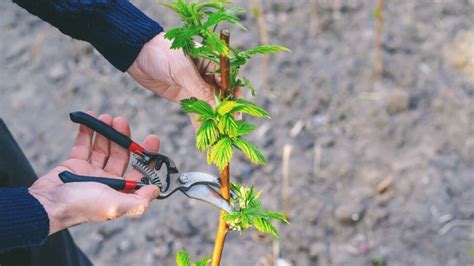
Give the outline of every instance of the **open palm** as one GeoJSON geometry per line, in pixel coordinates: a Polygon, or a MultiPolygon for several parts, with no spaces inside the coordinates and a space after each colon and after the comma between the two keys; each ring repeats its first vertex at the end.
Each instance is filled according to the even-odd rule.
{"type": "MultiPolygon", "coordinates": [[[[29,189],[30,193],[42,203],[50,217],[50,234],[73,225],[93,221],[104,221],[126,215],[139,215],[143,214],[150,201],[158,196],[159,190],[155,185],[146,186],[130,194],[118,192],[105,185],[91,182],[63,184],[57,175],[63,171],[69,171],[78,175],[91,176],[121,178],[139,180],[142,176],[136,169],[126,172],[129,160],[129,152],[125,149],[107,139],[99,134],[94,135],[94,131],[81,125],[73,147],[68,159],[45,175],[39,178],[29,189]]],[[[118,117],[114,119],[108,115],[101,115],[99,119],[125,135],[130,137],[130,130],[127,122],[124,118],[118,117]]],[[[143,146],[148,150],[158,152],[160,144],[158,136],[150,135],[145,139],[143,146]]]]}

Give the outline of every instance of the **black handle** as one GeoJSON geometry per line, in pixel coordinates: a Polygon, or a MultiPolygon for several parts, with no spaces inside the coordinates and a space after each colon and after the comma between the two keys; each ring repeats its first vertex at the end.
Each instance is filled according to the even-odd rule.
{"type": "MultiPolygon", "coordinates": [[[[135,190],[139,188],[136,188],[138,184],[137,182],[128,180],[111,178],[98,177],[86,176],[77,175],[67,171],[62,171],[64,172],[59,173],[59,177],[64,183],[77,182],[95,182],[99,183],[104,184],[116,190],[125,190],[128,184],[129,185],[133,185],[129,183],[132,182],[135,184],[133,186],[135,190]],[[128,182],[129,184],[126,183],[128,182]]],[[[132,190],[131,186],[129,189],[132,190]]]]}
{"type": "Polygon", "coordinates": [[[70,113],[70,118],[73,122],[78,123],[84,125],[97,132],[128,150],[132,143],[132,140],[126,136],[114,129],[110,126],[99,120],[83,112],[78,111],[70,113]]]}

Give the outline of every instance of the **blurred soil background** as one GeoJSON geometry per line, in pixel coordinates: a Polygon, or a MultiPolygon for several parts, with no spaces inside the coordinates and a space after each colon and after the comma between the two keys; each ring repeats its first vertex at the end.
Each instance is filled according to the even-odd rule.
{"type": "MultiPolygon", "coordinates": [[[[473,131],[474,109],[474,0],[388,1],[384,4],[382,42],[376,45],[376,20],[382,17],[374,0],[306,0],[236,1],[249,10],[258,2],[262,9],[242,15],[242,19],[249,32],[232,31],[232,44],[248,49],[265,40],[265,30],[271,43],[288,46],[294,52],[253,60],[245,71],[258,89],[257,102],[269,110],[274,119],[256,122],[260,127],[249,137],[262,147],[269,160],[268,165],[261,167],[252,166],[240,155],[232,163],[232,179],[236,181],[256,185],[267,207],[287,211],[292,223],[281,227],[281,241],[277,243],[252,231],[229,234],[224,253],[224,265],[269,265],[275,253],[281,258],[279,265],[440,265],[473,265],[474,167],[474,140],[473,131]],[[383,59],[383,72],[376,60],[377,46],[383,59]]],[[[139,87],[131,78],[115,69],[87,43],[73,40],[9,1],[2,1],[0,56],[0,113],[40,176],[64,159],[73,143],[76,127],[67,117],[70,111],[85,110],[124,116],[130,120],[134,138],[141,141],[150,132],[161,136],[161,152],[172,155],[182,170],[215,172],[195,148],[193,132],[187,117],[176,104],[170,103],[139,87]]],[[[142,218],[123,218],[112,222],[77,226],[71,230],[77,243],[97,265],[173,265],[175,252],[185,247],[195,259],[211,254],[219,210],[177,194],[166,201],[156,201],[142,218]]],[[[153,0],[132,1],[168,29],[179,24],[176,16],[153,0]]]]}

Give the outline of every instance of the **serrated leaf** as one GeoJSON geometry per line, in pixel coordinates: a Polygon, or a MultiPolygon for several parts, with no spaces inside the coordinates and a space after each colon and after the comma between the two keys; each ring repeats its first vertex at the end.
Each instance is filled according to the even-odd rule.
{"type": "Polygon", "coordinates": [[[253,55],[260,54],[273,54],[285,51],[290,52],[292,51],[290,50],[286,47],[278,45],[262,45],[251,49],[241,52],[242,55],[246,57],[249,57],[253,55]]]}
{"type": "Polygon", "coordinates": [[[256,127],[255,125],[247,123],[245,120],[238,120],[240,121],[236,121],[237,125],[237,136],[240,136],[248,134],[252,132],[256,127]]]}
{"type": "Polygon", "coordinates": [[[224,42],[224,41],[221,40],[217,34],[211,31],[205,31],[201,30],[200,34],[206,41],[206,45],[210,46],[213,50],[217,51],[218,53],[222,55],[227,56],[229,52],[229,49],[224,42]]]}
{"type": "Polygon", "coordinates": [[[238,106],[240,106],[240,104],[235,101],[228,100],[224,100],[217,106],[216,110],[218,114],[222,116],[231,112],[238,106]]]}
{"type": "Polygon", "coordinates": [[[179,11],[176,5],[168,2],[165,2],[161,1],[161,4],[173,10],[178,13],[179,11]]]}
{"type": "Polygon", "coordinates": [[[210,155],[210,161],[216,165],[221,172],[229,163],[232,157],[233,152],[232,147],[232,140],[229,138],[225,137],[221,139],[220,139],[212,149],[210,155]]]}
{"type": "Polygon", "coordinates": [[[211,119],[215,118],[207,115],[199,115],[196,119],[195,117],[195,122],[203,122],[209,120],[213,120],[211,119]]]}
{"type": "Polygon", "coordinates": [[[218,126],[219,131],[221,134],[225,134],[231,137],[233,137],[237,136],[238,130],[238,126],[236,122],[232,113],[230,113],[223,115],[220,119],[218,126]]]}
{"type": "Polygon", "coordinates": [[[246,77],[241,78],[243,79],[243,85],[251,91],[252,96],[255,96],[256,94],[256,90],[251,83],[246,77]]]}
{"type": "Polygon", "coordinates": [[[261,218],[259,217],[255,217],[254,220],[254,228],[263,233],[269,233],[273,235],[276,239],[279,239],[279,234],[276,228],[266,219],[261,218]]]}
{"type": "Polygon", "coordinates": [[[241,214],[240,212],[235,212],[228,214],[223,217],[224,220],[226,221],[230,221],[235,220],[239,218],[241,214]]]}
{"type": "Polygon", "coordinates": [[[191,266],[190,259],[190,255],[184,250],[179,250],[176,256],[176,262],[177,266],[191,266]]]}
{"type": "Polygon", "coordinates": [[[239,138],[235,138],[234,140],[233,138],[233,144],[241,151],[247,156],[252,163],[259,164],[265,164],[266,160],[264,156],[258,148],[252,143],[244,139],[239,138]]]}
{"type": "Polygon", "coordinates": [[[218,134],[215,122],[212,120],[205,120],[207,121],[203,122],[199,129],[196,133],[196,145],[199,151],[203,151],[213,145],[217,140],[218,134]]]}
{"type": "Polygon", "coordinates": [[[202,260],[197,261],[191,265],[194,266],[207,266],[211,261],[210,257],[205,257],[201,259],[202,260]]]}
{"type": "Polygon", "coordinates": [[[238,49],[234,48],[230,48],[231,54],[230,63],[231,67],[239,69],[240,67],[241,66],[245,64],[249,58],[244,54],[241,53],[238,49]]]}
{"type": "Polygon", "coordinates": [[[252,116],[266,118],[270,118],[269,113],[261,107],[247,100],[243,99],[235,99],[234,101],[241,105],[239,106],[235,106],[237,107],[232,110],[232,112],[239,112],[247,114],[252,116]]]}
{"type": "Polygon", "coordinates": [[[219,24],[219,23],[226,22],[233,24],[235,24],[244,30],[247,30],[244,26],[239,23],[240,18],[235,15],[239,13],[244,13],[245,11],[244,9],[237,7],[233,7],[235,8],[231,8],[222,10],[216,12],[212,12],[208,17],[207,21],[202,25],[207,28],[212,27],[219,24]]]}
{"type": "Polygon", "coordinates": [[[204,115],[207,117],[214,117],[215,115],[213,108],[206,102],[195,98],[187,98],[189,99],[184,99],[180,102],[181,106],[182,109],[187,113],[191,113],[195,114],[204,115]]]}
{"type": "MultiPolygon", "coordinates": [[[[209,57],[213,55],[213,51],[211,47],[205,46],[200,46],[198,47],[193,49],[190,55],[192,56],[190,57],[202,57],[207,59],[207,57],[209,57]]],[[[214,60],[217,59],[217,63],[218,61],[218,56],[215,56],[217,57],[212,61],[216,61],[214,60]]]]}
{"type": "Polygon", "coordinates": [[[268,218],[276,220],[282,222],[288,223],[288,220],[287,216],[282,213],[273,211],[266,211],[265,214],[268,218]]]}
{"type": "Polygon", "coordinates": [[[194,41],[193,37],[199,32],[199,28],[195,27],[184,27],[182,28],[174,28],[170,30],[165,33],[165,38],[171,40],[172,42],[171,48],[174,49],[183,49],[183,51],[187,54],[191,54],[192,52],[195,48],[196,44],[194,41]]]}
{"type": "Polygon", "coordinates": [[[203,9],[204,8],[213,8],[217,10],[223,10],[224,8],[223,4],[227,4],[226,3],[214,1],[215,2],[208,2],[198,3],[196,6],[196,10],[199,11],[203,9]]]}
{"type": "Polygon", "coordinates": [[[206,160],[209,165],[213,164],[212,163],[211,153],[212,149],[212,148],[208,148],[210,149],[207,149],[206,154],[206,160]]]}
{"type": "Polygon", "coordinates": [[[230,214],[225,215],[224,218],[230,229],[238,231],[242,231],[250,227],[255,227],[259,232],[271,234],[277,239],[279,236],[277,229],[270,221],[275,220],[282,222],[287,222],[285,216],[281,213],[264,209],[259,197],[260,193],[254,191],[253,185],[249,188],[239,184],[233,183],[231,188],[235,195],[237,196],[232,199],[234,206],[238,206],[241,208],[238,209],[234,207],[234,211],[230,214]]]}

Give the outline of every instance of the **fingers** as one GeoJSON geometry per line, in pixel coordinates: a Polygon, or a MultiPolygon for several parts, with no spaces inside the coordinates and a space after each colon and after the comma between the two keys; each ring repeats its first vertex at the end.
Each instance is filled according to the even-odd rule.
{"type": "Polygon", "coordinates": [[[146,201],[150,202],[158,197],[160,192],[159,188],[155,185],[147,185],[134,192],[135,195],[141,199],[148,200],[146,201]]]}
{"type": "MultiPolygon", "coordinates": [[[[129,151],[123,148],[117,144],[111,141],[109,152],[109,157],[104,168],[105,171],[113,175],[122,176],[127,168],[128,163],[130,154],[129,151]]],[[[131,135],[129,125],[126,119],[119,117],[115,117],[112,122],[112,127],[121,133],[128,137],[131,135]]]]}
{"type": "Polygon", "coordinates": [[[122,212],[124,216],[139,216],[143,215],[145,211],[148,207],[150,202],[157,198],[160,192],[158,187],[154,185],[147,185],[138,190],[133,194],[136,199],[129,201],[132,206],[123,206],[127,208],[122,212]]]}
{"type": "MultiPolygon", "coordinates": [[[[145,139],[142,145],[145,149],[151,152],[159,152],[160,144],[160,140],[158,136],[154,135],[150,135],[145,138],[145,139]]],[[[143,174],[138,171],[139,170],[134,169],[128,173],[125,178],[134,180],[139,181],[143,176],[143,174]]]]}
{"type": "Polygon", "coordinates": [[[107,219],[112,219],[117,218],[121,216],[142,216],[148,207],[150,202],[155,199],[159,194],[159,188],[154,185],[147,185],[138,190],[133,194],[121,194],[117,199],[117,203],[116,207],[112,207],[111,210],[107,214],[107,219]]]}
{"type": "MultiPolygon", "coordinates": [[[[109,152],[111,141],[106,138],[100,134],[97,133],[95,139],[90,158],[91,164],[96,167],[102,169],[105,165],[109,156],[109,152]]],[[[99,120],[110,126],[112,125],[113,118],[109,115],[108,114],[104,114],[99,116],[99,120]]]]}
{"type": "MultiPolygon", "coordinates": [[[[76,137],[74,145],[69,155],[69,159],[77,159],[88,160],[91,152],[93,135],[93,130],[92,130],[87,127],[83,125],[80,125],[79,130],[76,137]]],[[[89,111],[86,113],[92,116],[95,116],[93,112],[89,111]]]]}
{"type": "Polygon", "coordinates": [[[189,65],[186,72],[180,79],[179,85],[185,89],[192,96],[210,103],[214,103],[213,89],[201,76],[198,71],[196,67],[190,59],[189,65]]]}

